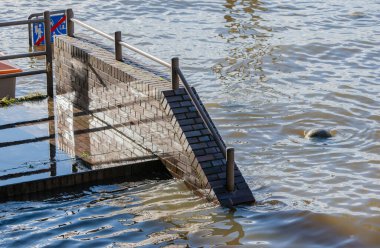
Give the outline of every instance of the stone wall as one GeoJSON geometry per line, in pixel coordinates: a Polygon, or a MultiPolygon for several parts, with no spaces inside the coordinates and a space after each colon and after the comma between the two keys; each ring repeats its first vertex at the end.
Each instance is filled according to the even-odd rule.
{"type": "MultiPolygon", "coordinates": [[[[132,63],[119,62],[114,59],[114,54],[79,37],[75,38],[63,36],[56,37],[54,52],[55,58],[56,93],[58,97],[73,105],[78,110],[90,115],[97,120],[99,126],[95,122],[87,127],[92,128],[109,126],[125,139],[129,140],[130,147],[119,149],[121,151],[127,148],[129,156],[135,157],[153,154],[159,158],[173,176],[184,180],[189,187],[212,201],[228,206],[255,201],[252,194],[237,166],[235,168],[235,192],[229,193],[225,189],[226,179],[225,173],[226,163],[222,153],[197,112],[187,93],[183,88],[173,91],[170,82],[132,63]]],[[[67,145],[69,141],[65,142],[65,136],[61,134],[60,143],[67,145]]],[[[97,153],[97,148],[92,148],[91,152],[97,153]]]]}

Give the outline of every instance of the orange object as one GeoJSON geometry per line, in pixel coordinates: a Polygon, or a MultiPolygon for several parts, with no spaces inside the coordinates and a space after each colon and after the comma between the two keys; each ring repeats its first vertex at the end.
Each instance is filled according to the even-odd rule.
{"type": "Polygon", "coordinates": [[[2,61],[0,61],[0,75],[15,73],[21,72],[23,71],[19,68],[15,67],[11,65],[6,62],[2,61]]]}
{"type": "MultiPolygon", "coordinates": [[[[10,77],[12,78],[0,79],[0,98],[8,97],[9,98],[13,98],[15,97],[16,83],[16,77],[10,77]]],[[[14,66],[5,61],[0,61],[0,75],[12,74],[15,73],[22,72],[22,70],[21,69],[14,66]]],[[[4,55],[1,52],[0,55],[4,55]]]]}

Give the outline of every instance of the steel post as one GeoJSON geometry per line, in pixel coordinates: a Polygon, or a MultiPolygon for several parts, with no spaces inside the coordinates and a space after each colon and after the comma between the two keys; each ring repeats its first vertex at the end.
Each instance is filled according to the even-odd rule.
{"type": "Polygon", "coordinates": [[[172,76],[172,89],[175,90],[179,88],[179,79],[178,75],[179,63],[179,58],[175,57],[176,58],[172,58],[171,62],[172,76]]]}
{"type": "Polygon", "coordinates": [[[52,54],[51,33],[51,29],[50,12],[45,10],[44,15],[44,25],[45,41],[46,61],[47,84],[47,94],[50,98],[54,96],[53,87],[53,76],[52,65],[53,61],[52,60],[53,56],[52,54]]]}
{"type": "MultiPolygon", "coordinates": [[[[32,47],[33,46],[32,37],[32,27],[31,23],[28,23],[28,37],[29,47],[32,47]]],[[[30,20],[30,19],[31,18],[27,19],[30,20]]]]}
{"type": "Polygon", "coordinates": [[[70,19],[74,18],[74,14],[72,9],[67,9],[66,12],[67,29],[67,34],[69,37],[73,37],[74,35],[74,22],[70,19]]]}
{"type": "Polygon", "coordinates": [[[230,192],[233,192],[234,190],[234,171],[235,167],[234,154],[234,148],[227,148],[226,151],[227,156],[226,157],[227,162],[226,175],[227,190],[230,192]]]}
{"type": "Polygon", "coordinates": [[[122,40],[121,31],[116,31],[115,34],[115,59],[119,61],[120,61],[124,60],[122,58],[122,47],[120,43],[122,40]]]}

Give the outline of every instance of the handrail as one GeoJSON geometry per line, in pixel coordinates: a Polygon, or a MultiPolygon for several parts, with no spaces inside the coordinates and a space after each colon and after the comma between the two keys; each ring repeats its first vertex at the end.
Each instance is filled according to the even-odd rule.
{"type": "Polygon", "coordinates": [[[176,71],[180,78],[182,82],[187,93],[189,94],[190,98],[195,106],[202,119],[206,124],[207,129],[208,129],[214,138],[218,146],[225,157],[226,157],[226,148],[224,144],[221,140],[219,135],[216,131],[208,116],[205,112],[198,99],[191,88],[179,67],[178,69],[177,67],[176,71]]]}
{"type": "MultiPolygon", "coordinates": [[[[42,16],[45,14],[42,12],[38,13],[34,13],[30,15],[29,14],[28,20],[29,20],[34,17],[42,16]]],[[[56,10],[54,11],[50,11],[51,16],[52,15],[61,13],[65,13],[65,10],[56,10]]]]}
{"type": "MultiPolygon", "coordinates": [[[[122,46],[127,48],[139,54],[156,62],[168,68],[171,68],[171,65],[168,63],[160,59],[141,50],[125,42],[119,41],[121,42],[116,42],[122,46]]],[[[77,19],[73,18],[71,18],[71,21],[96,33],[112,41],[116,41],[114,37],[103,32],[77,19]]]]}
{"type": "Polygon", "coordinates": [[[54,97],[53,86],[53,74],[52,63],[53,63],[52,59],[53,57],[51,43],[51,30],[50,23],[51,25],[50,16],[50,12],[46,10],[43,14],[43,18],[29,19],[28,20],[14,21],[0,23],[0,27],[14,26],[28,24],[28,26],[33,23],[37,23],[44,22],[45,49],[45,51],[11,55],[0,56],[0,61],[3,60],[23,58],[39,56],[45,56],[46,64],[46,68],[42,70],[38,70],[22,72],[0,75],[0,79],[14,78],[24,76],[34,75],[39,74],[46,73],[47,77],[47,92],[49,97],[54,97]]]}
{"type": "Polygon", "coordinates": [[[33,57],[37,56],[41,56],[46,55],[46,52],[44,51],[42,52],[38,52],[26,53],[22,54],[10,55],[0,56],[0,61],[2,60],[6,60],[22,58],[33,57]]]}
{"type": "Polygon", "coordinates": [[[71,22],[72,21],[75,23],[79,24],[79,25],[88,29],[108,39],[114,41],[114,37],[103,32],[89,25],[82,22],[77,19],[73,18],[71,18],[71,22]]]}
{"type": "Polygon", "coordinates": [[[44,22],[44,19],[35,19],[33,20],[28,20],[16,21],[4,22],[0,23],[0,27],[14,26],[19,25],[30,24],[35,23],[39,23],[44,22]]]}
{"type": "Polygon", "coordinates": [[[47,73],[47,70],[45,69],[41,69],[43,70],[38,70],[22,72],[7,74],[0,75],[0,79],[6,79],[11,78],[24,76],[28,76],[40,74],[47,73]]]}
{"type": "Polygon", "coordinates": [[[154,56],[140,50],[124,42],[120,42],[119,44],[137,53],[154,61],[168,68],[171,68],[171,65],[168,63],[154,56]]]}
{"type": "MultiPolygon", "coordinates": [[[[67,9],[68,17],[68,27],[74,23],[86,28],[114,42],[116,47],[121,45],[137,53],[162,65],[168,68],[172,68],[172,86],[173,90],[178,89],[178,77],[180,78],[183,84],[185,89],[189,96],[197,111],[206,125],[206,127],[209,131],[215,140],[219,148],[226,159],[228,159],[226,147],[220,136],[216,130],[209,117],[206,113],[195,94],[188,83],[178,65],[178,58],[172,59],[172,65],[166,62],[137,48],[122,41],[121,40],[121,35],[120,31],[115,32],[115,36],[109,35],[77,19],[73,18],[73,13],[71,9],[67,9]]],[[[71,36],[74,34],[74,28],[72,25],[68,31],[68,35],[71,36]]],[[[122,55],[120,51],[116,53],[116,59],[122,55]]],[[[233,166],[234,165],[233,156],[229,156],[233,159],[229,164],[233,166]]],[[[114,49],[117,51],[120,49],[114,49]]],[[[231,151],[231,148],[227,149],[231,151]]]]}

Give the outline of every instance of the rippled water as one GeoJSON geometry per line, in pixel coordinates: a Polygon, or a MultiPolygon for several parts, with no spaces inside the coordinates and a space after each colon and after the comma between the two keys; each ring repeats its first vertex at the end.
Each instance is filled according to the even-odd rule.
{"type": "MultiPolygon", "coordinates": [[[[380,243],[380,29],[380,2],[376,0],[350,1],[232,1],[128,1],[124,0],[94,1],[70,1],[64,6],[59,1],[0,1],[0,20],[17,19],[41,10],[73,8],[77,17],[110,33],[121,29],[126,41],[167,61],[177,55],[190,83],[196,87],[228,145],[236,147],[238,163],[258,202],[253,206],[242,206],[233,211],[211,205],[195,196],[179,181],[149,181],[136,185],[101,186],[43,201],[29,202],[8,202],[0,205],[0,245],[6,247],[45,246],[70,246],[117,247],[181,245],[198,246],[242,244],[248,247],[378,247],[380,243]],[[303,131],[321,127],[332,129],[335,136],[325,142],[303,139],[303,131]]],[[[27,50],[26,32],[21,30],[1,29],[1,50],[23,52],[27,50]]],[[[21,95],[31,90],[44,89],[43,76],[19,79],[17,94],[21,95]]],[[[15,62],[24,68],[31,68],[42,65],[42,60],[19,60],[15,62]]]]}

